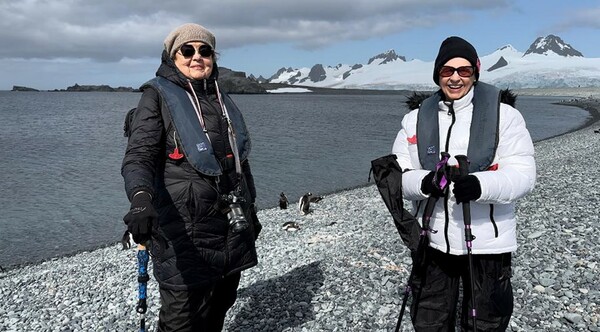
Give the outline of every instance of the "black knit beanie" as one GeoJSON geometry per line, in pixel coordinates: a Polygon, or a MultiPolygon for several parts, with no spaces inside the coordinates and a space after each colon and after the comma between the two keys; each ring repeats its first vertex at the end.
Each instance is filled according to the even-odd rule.
{"type": "Polygon", "coordinates": [[[459,57],[467,59],[475,69],[475,79],[479,80],[480,62],[476,50],[468,41],[456,36],[452,36],[444,40],[441,45],[437,56],[435,62],[433,74],[433,79],[437,86],[439,83],[439,71],[446,62],[453,58],[459,57]]]}

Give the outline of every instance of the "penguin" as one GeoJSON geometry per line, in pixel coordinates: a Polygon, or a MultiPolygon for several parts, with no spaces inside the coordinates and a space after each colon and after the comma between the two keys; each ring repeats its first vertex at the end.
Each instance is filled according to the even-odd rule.
{"type": "Polygon", "coordinates": [[[280,209],[287,209],[288,205],[288,199],[284,193],[285,192],[281,192],[280,194],[279,201],[279,205],[280,209]]]}
{"type": "Polygon", "coordinates": [[[282,226],[283,229],[287,231],[296,231],[300,229],[300,227],[298,223],[296,222],[285,222],[282,226]]]}
{"type": "Polygon", "coordinates": [[[122,250],[125,250],[133,248],[135,243],[133,240],[133,238],[130,232],[126,230],[123,235],[121,239],[122,250]]]}
{"type": "Polygon", "coordinates": [[[312,196],[311,194],[310,201],[312,203],[316,203],[322,200],[323,198],[323,196],[312,196]]]}
{"type": "Polygon", "coordinates": [[[311,212],[310,207],[310,198],[312,195],[310,192],[305,194],[300,198],[299,203],[299,209],[301,214],[304,215],[305,215],[311,212]]]}

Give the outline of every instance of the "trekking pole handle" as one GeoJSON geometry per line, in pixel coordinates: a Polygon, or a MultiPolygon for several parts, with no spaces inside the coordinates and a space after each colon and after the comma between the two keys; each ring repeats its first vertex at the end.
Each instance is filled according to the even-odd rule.
{"type": "MultiPolygon", "coordinates": [[[[471,219],[470,202],[463,202],[462,204],[464,224],[465,224],[465,234],[468,248],[472,247],[471,246],[471,242],[473,238],[471,231],[471,219]]],[[[459,172],[460,176],[464,176],[468,175],[469,171],[469,161],[466,155],[458,155],[454,157],[457,159],[459,167],[459,172]]]]}
{"type": "Polygon", "coordinates": [[[138,303],[136,307],[136,312],[143,314],[147,311],[147,305],[146,301],[147,297],[147,281],[149,280],[148,269],[149,255],[147,250],[145,246],[141,244],[138,244],[138,251],[137,255],[138,263],[138,303]]]}

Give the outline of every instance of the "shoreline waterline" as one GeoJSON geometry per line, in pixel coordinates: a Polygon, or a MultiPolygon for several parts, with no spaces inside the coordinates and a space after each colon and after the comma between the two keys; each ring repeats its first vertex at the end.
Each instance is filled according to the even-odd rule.
{"type": "MultiPolygon", "coordinates": [[[[561,96],[569,94],[565,99],[556,103],[565,106],[577,107],[586,111],[590,114],[590,118],[586,122],[579,126],[561,134],[534,141],[535,143],[551,139],[588,128],[600,121],[600,88],[589,88],[577,94],[575,89],[526,89],[516,90],[517,95],[530,96],[561,96]]],[[[9,265],[0,265],[0,269],[6,271],[57,260],[62,258],[71,257],[80,253],[89,252],[113,246],[120,243],[117,239],[114,241],[87,248],[83,250],[76,250],[62,255],[36,261],[9,265]]],[[[319,192],[319,196],[328,196],[349,191],[360,188],[367,187],[374,183],[368,182],[362,184],[330,191],[319,192]]],[[[275,208],[276,204],[262,208],[258,207],[262,210],[275,208]]],[[[290,203],[291,208],[295,208],[295,200],[290,203]]]]}
{"type": "MultiPolygon", "coordinates": [[[[328,195],[313,207],[313,213],[302,217],[292,205],[289,210],[265,209],[258,212],[264,228],[257,242],[259,265],[242,273],[238,300],[227,316],[225,331],[276,331],[391,330],[395,325],[402,296],[400,292],[410,272],[410,259],[373,184],[328,195]],[[298,222],[301,230],[287,233],[281,227],[284,221],[298,222]]],[[[596,282],[600,269],[600,239],[595,235],[599,219],[595,209],[600,199],[600,193],[591,180],[598,169],[593,160],[600,150],[600,136],[590,127],[598,125],[599,99],[586,99],[588,112],[596,111],[595,121],[578,130],[535,143],[539,182],[532,193],[518,203],[518,249],[514,258],[513,286],[515,294],[515,307],[510,327],[511,331],[576,331],[600,327],[600,288],[596,282]]],[[[135,250],[120,250],[119,244],[0,272],[0,293],[5,300],[0,310],[0,331],[44,330],[44,325],[63,330],[102,330],[119,331],[135,329],[140,317],[134,310],[137,299],[137,282],[135,250]]],[[[152,276],[149,285],[149,311],[145,318],[150,331],[156,321],[159,304],[157,286],[152,276]]],[[[402,327],[411,329],[406,315],[402,327]]]]}

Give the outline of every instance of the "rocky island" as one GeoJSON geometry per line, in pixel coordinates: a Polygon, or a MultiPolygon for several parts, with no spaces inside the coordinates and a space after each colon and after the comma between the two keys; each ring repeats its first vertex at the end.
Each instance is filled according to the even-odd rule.
{"type": "Polygon", "coordinates": [[[75,85],[67,87],[67,90],[60,90],[58,91],[77,92],[139,92],[139,89],[135,89],[131,87],[120,87],[114,88],[107,85],[79,85],[76,83],[75,85]]]}
{"type": "Polygon", "coordinates": [[[34,91],[36,92],[40,90],[38,90],[33,88],[22,86],[18,86],[14,85],[11,91],[34,91]]]}
{"type": "MultiPolygon", "coordinates": [[[[219,87],[230,94],[262,94],[267,92],[263,86],[253,77],[248,78],[244,72],[234,71],[224,67],[219,67],[219,87]]],[[[64,89],[60,89],[48,90],[54,92],[140,92],[139,88],[125,87],[121,86],[116,88],[108,85],[80,85],[76,83],[75,84],[64,89]]],[[[14,85],[11,91],[40,91],[40,90],[28,87],[14,85]]]]}

